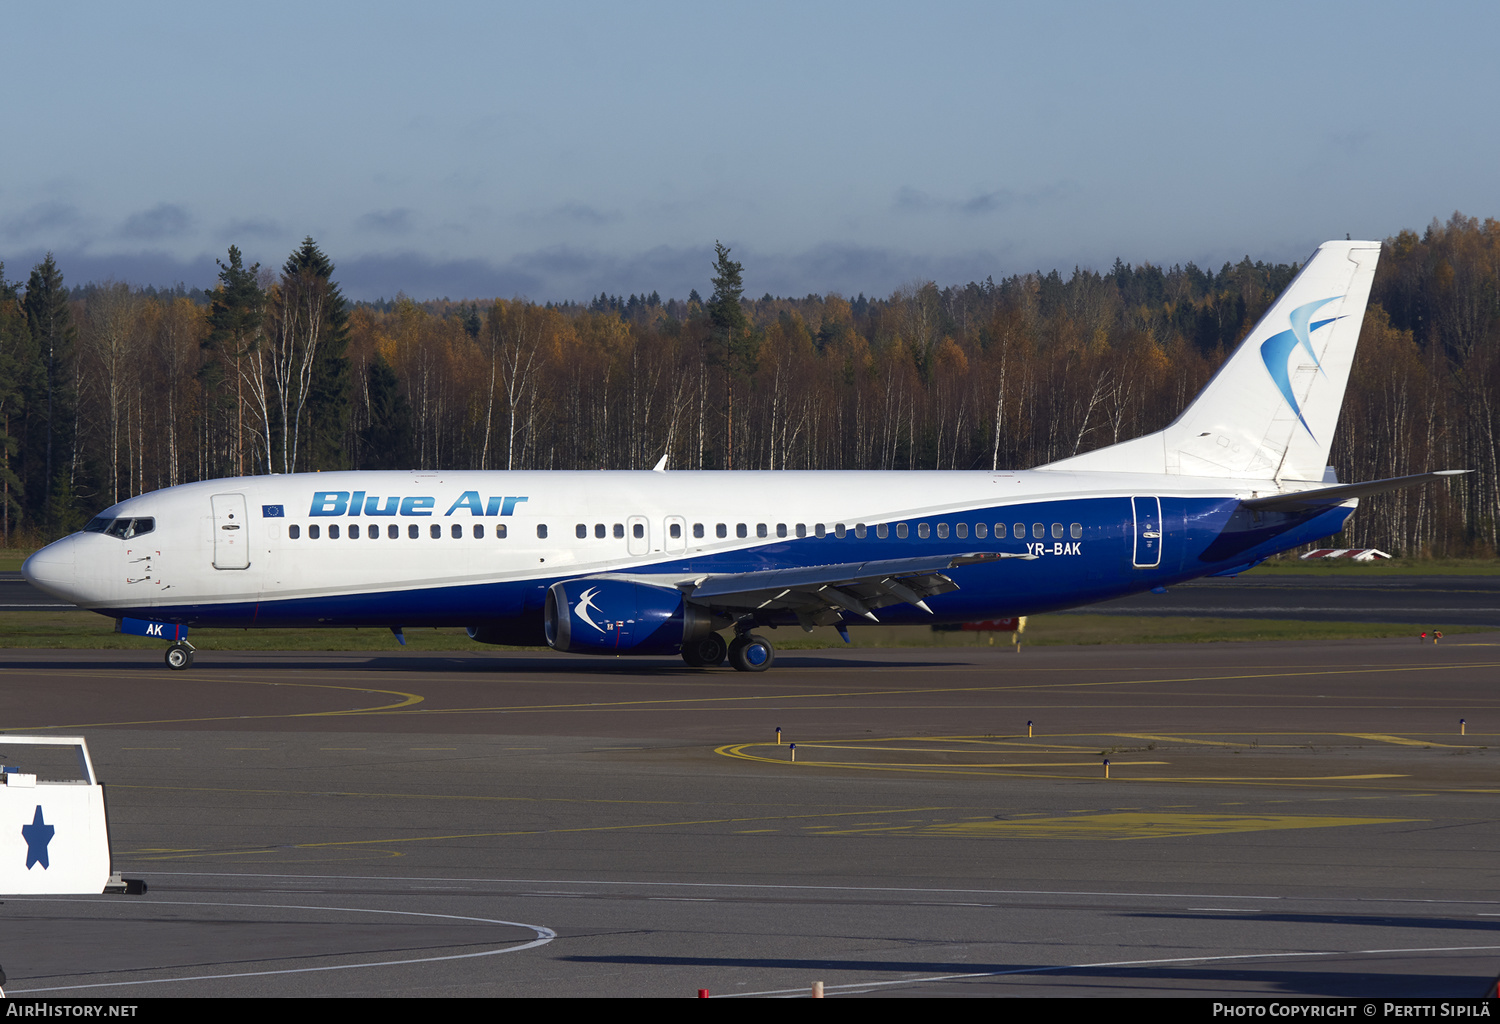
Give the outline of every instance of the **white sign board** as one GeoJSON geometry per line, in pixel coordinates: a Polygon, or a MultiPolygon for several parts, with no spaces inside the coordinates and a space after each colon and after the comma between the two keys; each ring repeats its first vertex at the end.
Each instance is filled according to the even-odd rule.
{"type": "Polygon", "coordinates": [[[0,823],[0,895],[63,894],[101,894],[110,880],[111,868],[103,790],[94,775],[83,737],[0,736],[0,823]],[[64,758],[68,770],[57,771],[57,751],[39,748],[72,748],[76,758],[64,758]]]}

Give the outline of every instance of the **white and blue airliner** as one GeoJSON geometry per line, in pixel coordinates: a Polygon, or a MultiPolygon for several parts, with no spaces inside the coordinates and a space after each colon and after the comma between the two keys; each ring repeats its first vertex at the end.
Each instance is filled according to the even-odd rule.
{"type": "Polygon", "coordinates": [[[1360,497],[1439,478],[1443,473],[1342,485],[1325,468],[1380,248],[1374,241],[1325,243],[1183,414],[1162,431],[1027,471],[885,472],[606,472],[350,472],[261,476],[191,483],[129,498],[101,512],[83,530],[37,551],[23,566],[24,577],[47,593],[113,618],[124,631],[170,640],[166,663],[177,670],[192,664],[189,627],[390,627],[462,626],[475,641],[605,655],[679,655],[687,664],[763,672],[776,658],[766,629],[859,624],[950,623],[1037,613],[1083,605],[1203,576],[1239,572],[1271,555],[1339,532],[1360,497]]]}

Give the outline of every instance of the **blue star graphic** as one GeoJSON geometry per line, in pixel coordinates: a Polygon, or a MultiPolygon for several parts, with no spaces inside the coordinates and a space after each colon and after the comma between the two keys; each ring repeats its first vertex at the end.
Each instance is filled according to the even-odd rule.
{"type": "Polygon", "coordinates": [[[41,806],[37,804],[32,825],[22,825],[21,831],[27,846],[27,869],[38,863],[45,869],[50,868],[47,848],[55,832],[54,826],[45,823],[41,806]]]}

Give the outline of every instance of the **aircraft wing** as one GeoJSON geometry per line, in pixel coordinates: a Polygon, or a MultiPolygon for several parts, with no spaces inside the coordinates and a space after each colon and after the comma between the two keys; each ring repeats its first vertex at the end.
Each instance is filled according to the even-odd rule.
{"type": "Polygon", "coordinates": [[[953,554],[747,572],[678,577],[659,575],[605,574],[612,578],[623,578],[659,586],[674,586],[694,602],[731,611],[780,610],[793,612],[804,627],[837,624],[846,610],[878,622],[875,610],[892,604],[909,603],[931,614],[925,598],[959,589],[943,572],[954,567],[1011,558],[1031,560],[1037,556],[1018,553],[968,552],[953,554]]]}

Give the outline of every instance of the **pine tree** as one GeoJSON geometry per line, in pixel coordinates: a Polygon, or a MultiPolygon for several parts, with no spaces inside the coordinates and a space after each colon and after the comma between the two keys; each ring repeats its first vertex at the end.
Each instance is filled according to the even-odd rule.
{"type": "Polygon", "coordinates": [[[205,379],[223,381],[233,378],[235,411],[231,455],[235,475],[243,475],[245,359],[258,344],[264,318],[265,296],[257,281],[259,263],[245,269],[240,250],[231,244],[228,251],[229,264],[217,261],[220,268],[218,289],[214,293],[208,317],[209,332],[201,346],[212,354],[204,370],[205,379]]]}
{"type": "Polygon", "coordinates": [[[14,421],[19,426],[23,395],[22,378],[23,359],[29,348],[29,335],[17,287],[5,280],[4,265],[0,262],[0,543],[9,546],[12,527],[19,525],[24,487],[16,471],[19,446],[11,428],[14,421]]]}
{"type": "Polygon", "coordinates": [[[714,290],[705,307],[709,319],[712,350],[710,361],[720,362],[724,372],[726,427],[725,469],[734,469],[734,412],[735,378],[754,367],[754,347],[749,330],[749,322],[741,302],[743,292],[742,263],[729,259],[730,249],[715,241],[716,258],[712,280],[714,290]]]}
{"type": "Polygon", "coordinates": [[[369,425],[359,432],[360,451],[359,465],[361,469],[407,469],[413,466],[412,411],[407,399],[401,392],[397,375],[383,356],[378,353],[368,369],[368,403],[369,425]]]}
{"type": "Polygon", "coordinates": [[[299,461],[298,450],[304,439],[306,456],[300,468],[318,470],[343,468],[347,464],[346,447],[349,419],[349,363],[346,354],[349,339],[347,306],[338,285],[330,279],[335,267],[309,235],[285,263],[281,279],[281,347],[292,354],[298,369],[296,379],[286,381],[292,402],[285,425],[292,437],[289,444],[284,444],[284,472],[294,472],[299,461]]]}
{"type": "Polygon", "coordinates": [[[27,509],[50,532],[56,532],[66,514],[62,502],[71,501],[72,491],[75,392],[73,366],[76,331],[72,324],[67,289],[51,252],[30,273],[23,305],[35,361],[35,372],[27,375],[25,456],[27,509]],[[66,486],[66,495],[52,495],[60,482],[66,486]]]}

